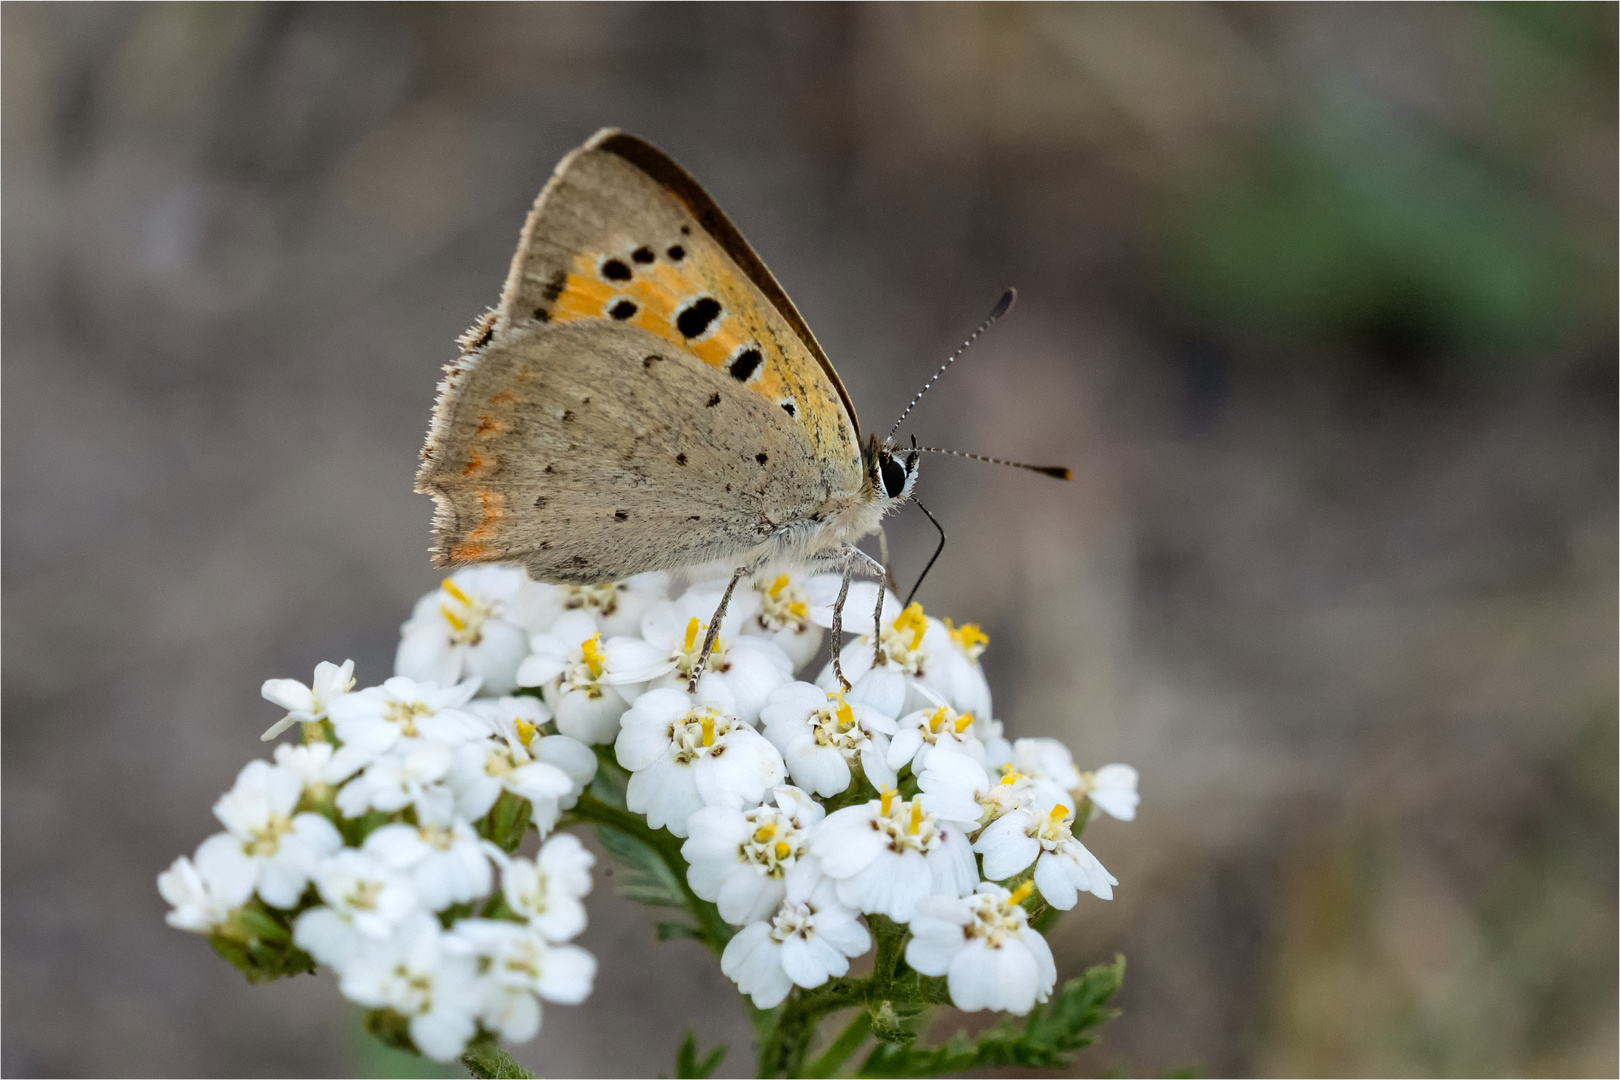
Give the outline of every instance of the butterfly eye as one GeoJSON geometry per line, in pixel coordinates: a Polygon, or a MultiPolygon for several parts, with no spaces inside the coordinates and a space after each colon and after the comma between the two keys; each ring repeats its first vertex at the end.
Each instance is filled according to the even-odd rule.
{"type": "Polygon", "coordinates": [[[907,469],[893,458],[888,456],[884,456],[880,459],[879,467],[883,484],[887,497],[892,499],[900,497],[903,491],[907,477],[907,469]]]}

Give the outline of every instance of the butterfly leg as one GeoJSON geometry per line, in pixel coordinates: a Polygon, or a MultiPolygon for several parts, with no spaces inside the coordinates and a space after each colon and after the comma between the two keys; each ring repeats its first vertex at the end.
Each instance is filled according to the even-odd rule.
{"type": "Polygon", "coordinates": [[[853,685],[843,675],[841,664],[842,640],[842,618],[851,580],[857,564],[869,572],[874,572],[878,580],[877,601],[874,613],[874,668],[882,663],[881,618],[886,594],[884,586],[888,576],[885,566],[854,545],[848,545],[843,551],[844,565],[840,592],[833,608],[831,634],[834,675],[846,691],[853,685]]]}
{"type": "Polygon", "coordinates": [[[881,633],[882,613],[886,595],[886,587],[890,579],[886,563],[880,563],[859,549],[851,545],[852,561],[857,557],[865,562],[868,569],[876,572],[878,579],[877,601],[874,611],[874,630],[873,634],[874,648],[873,667],[880,666],[883,657],[881,633]]]}
{"type": "Polygon", "coordinates": [[[709,625],[698,657],[693,667],[688,683],[688,693],[695,693],[699,681],[703,673],[710,655],[718,639],[721,623],[726,613],[735,588],[741,579],[756,569],[756,565],[744,565],[735,570],[723,594],[709,625]]]}

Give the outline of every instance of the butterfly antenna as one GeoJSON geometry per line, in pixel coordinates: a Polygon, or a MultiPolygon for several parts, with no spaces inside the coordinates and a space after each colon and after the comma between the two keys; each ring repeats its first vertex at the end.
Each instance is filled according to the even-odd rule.
{"type": "Polygon", "coordinates": [[[944,454],[995,464],[1024,469],[1062,480],[1073,480],[1070,468],[1057,466],[1040,466],[961,451],[939,448],[916,446],[915,451],[944,454]]]}
{"type": "Polygon", "coordinates": [[[940,556],[946,543],[946,534],[944,529],[931,513],[918,500],[913,501],[934,526],[939,533],[939,542],[935,551],[909,592],[902,607],[909,607],[919,588],[940,556]]]}
{"type": "Polygon", "coordinates": [[[1016,289],[1009,288],[1002,296],[987,317],[978,327],[947,359],[914,397],[891,428],[888,437],[892,438],[907,416],[931,387],[982,333],[1010,311],[1016,300],[1016,289]]]}

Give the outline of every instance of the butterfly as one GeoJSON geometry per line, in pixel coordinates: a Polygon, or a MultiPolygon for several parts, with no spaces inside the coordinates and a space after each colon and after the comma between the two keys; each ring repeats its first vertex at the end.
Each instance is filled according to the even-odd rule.
{"type": "Polygon", "coordinates": [[[461,357],[445,368],[415,487],[436,499],[433,558],[442,567],[489,561],[522,563],[536,581],[590,586],[642,573],[726,561],[736,568],[709,628],[692,680],[694,687],[737,582],[772,563],[842,565],[845,577],[833,615],[836,641],[852,572],[859,568],[883,576],[885,568],[855,546],[914,493],[919,451],[873,435],[863,443],[854,405],[829,359],[775,278],[715,202],[683,168],[650,143],[616,129],[604,129],[561,161],[527,218],[498,304],[461,337],[461,357]]]}

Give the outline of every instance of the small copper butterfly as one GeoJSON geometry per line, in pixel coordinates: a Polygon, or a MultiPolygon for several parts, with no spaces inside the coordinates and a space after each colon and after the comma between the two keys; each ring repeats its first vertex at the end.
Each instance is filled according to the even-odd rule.
{"type": "MultiPolygon", "coordinates": [[[[588,585],[725,559],[737,568],[730,583],[775,562],[843,563],[846,589],[854,567],[884,570],[854,545],[912,495],[919,451],[873,436],[863,444],[853,404],[828,358],[770,271],[701,186],[665,153],[635,136],[605,128],[561,161],[527,218],[499,303],[460,338],[464,353],[445,370],[416,481],[417,490],[435,497],[434,556],[439,566],[491,561],[522,563],[539,582],[588,585]]],[[[712,646],[729,588],[707,636],[712,646]]],[[[833,618],[841,623],[842,593],[833,618]]]]}

